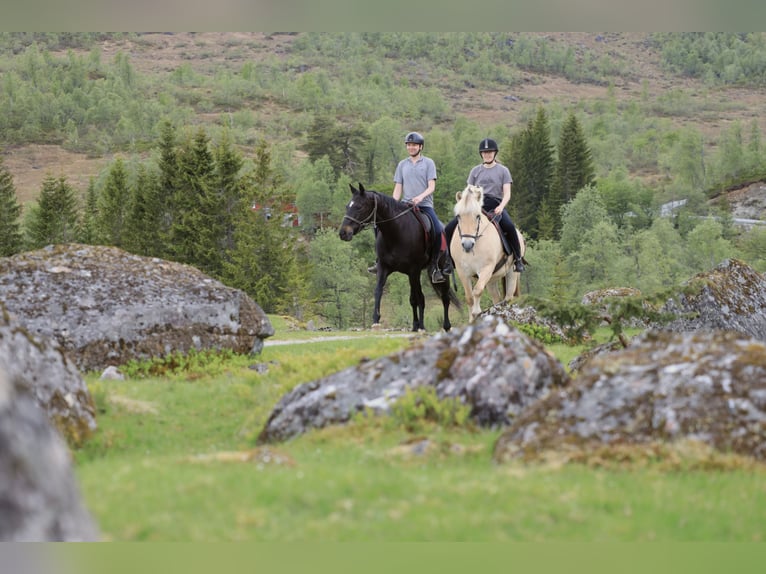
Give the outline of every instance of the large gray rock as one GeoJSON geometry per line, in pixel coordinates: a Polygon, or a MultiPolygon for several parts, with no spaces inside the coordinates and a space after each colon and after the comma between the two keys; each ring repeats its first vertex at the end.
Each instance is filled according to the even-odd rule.
{"type": "Polygon", "coordinates": [[[55,339],[70,356],[81,371],[95,370],[124,363],[131,359],[146,359],[189,350],[229,349],[239,353],[259,352],[264,338],[274,335],[273,327],[260,307],[242,291],[230,288],[189,266],[154,258],[133,255],[116,248],[72,244],[53,246],[0,259],[0,297],[7,307],[32,334],[55,339]]]}
{"type": "Polygon", "coordinates": [[[67,446],[51,425],[44,411],[40,408],[27,383],[18,373],[12,375],[6,365],[0,361],[0,540],[7,542],[20,541],[96,541],[99,537],[96,525],[82,502],[72,469],[67,446]]]}
{"type": "Polygon", "coordinates": [[[766,345],[752,338],[730,331],[703,331],[692,333],[649,331],[635,338],[626,349],[591,359],[568,388],[553,391],[521,414],[496,442],[494,457],[499,461],[514,459],[536,460],[551,452],[568,453],[581,452],[607,445],[646,444],[654,442],[671,442],[683,439],[698,441],[725,452],[734,452],[766,461],[766,345]]]}
{"type": "Polygon", "coordinates": [[[679,318],[665,325],[658,325],[657,328],[678,332],[688,332],[700,330],[732,330],[766,342],[766,277],[741,261],[732,259],[725,261],[710,271],[696,275],[687,282],[697,288],[697,293],[688,295],[682,294],[667,301],[661,311],[676,314],[679,318]]]}
{"type": "MultiPolygon", "coordinates": [[[[682,293],[666,302],[658,312],[675,319],[669,322],[652,324],[649,320],[631,319],[625,326],[651,328],[676,332],[692,332],[700,330],[731,330],[766,342],[766,277],[739,260],[727,260],[713,270],[696,275],[686,282],[687,286],[696,286],[689,295],[682,293]]],[[[587,293],[582,300],[583,304],[601,307],[605,316],[611,314],[610,304],[624,298],[640,298],[640,292],[634,289],[604,289],[587,293]]],[[[614,341],[587,350],[567,364],[571,373],[575,375],[591,357],[622,349],[622,344],[614,341]]],[[[649,315],[657,312],[650,304],[643,302],[643,308],[649,315]]]]}
{"type": "Polygon", "coordinates": [[[280,400],[273,410],[258,440],[262,443],[289,439],[310,429],[347,422],[353,414],[366,408],[383,413],[409,388],[429,385],[435,387],[438,398],[457,398],[471,406],[471,417],[477,424],[488,427],[507,425],[527,406],[554,388],[566,385],[570,380],[564,368],[542,345],[495,317],[479,318],[465,329],[438,334],[422,343],[398,353],[353,367],[318,380],[299,385],[280,400]]]}
{"type": "Polygon", "coordinates": [[[95,408],[89,391],[81,375],[75,366],[66,356],[55,341],[34,337],[14,320],[0,302],[0,367],[14,384],[24,388],[45,412],[52,423],[72,446],[80,446],[96,429],[95,408]]]}

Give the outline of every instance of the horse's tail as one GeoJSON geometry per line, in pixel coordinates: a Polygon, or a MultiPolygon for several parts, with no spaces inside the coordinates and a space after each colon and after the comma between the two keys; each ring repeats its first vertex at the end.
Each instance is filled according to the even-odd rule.
{"type": "MultiPolygon", "coordinates": [[[[462,309],[462,305],[460,300],[457,295],[456,291],[451,287],[449,280],[444,282],[435,284],[431,283],[432,287],[437,295],[441,297],[444,295],[443,291],[446,287],[450,303],[458,309],[462,309]]],[[[453,274],[453,282],[454,280],[454,272],[453,274]]]]}

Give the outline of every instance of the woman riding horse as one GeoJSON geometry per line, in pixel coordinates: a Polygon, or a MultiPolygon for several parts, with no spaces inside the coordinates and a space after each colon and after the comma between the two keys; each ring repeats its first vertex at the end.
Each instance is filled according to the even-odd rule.
{"type": "MultiPolygon", "coordinates": [[[[457,202],[454,209],[457,233],[453,236],[450,246],[450,251],[455,264],[455,270],[462,285],[472,321],[481,313],[480,301],[486,287],[489,291],[493,304],[499,303],[503,298],[500,293],[499,284],[501,279],[505,278],[505,301],[519,295],[519,272],[514,270],[512,258],[505,254],[498,229],[482,209],[483,191],[482,187],[469,185],[463,191],[456,194],[457,202]],[[472,286],[473,277],[477,278],[476,284],[472,286]]],[[[525,244],[522,236],[516,231],[519,244],[520,258],[524,256],[525,244]]]]}
{"type": "MultiPolygon", "coordinates": [[[[471,169],[466,184],[480,186],[484,189],[482,208],[494,219],[499,218],[499,224],[514,257],[514,267],[516,272],[524,272],[524,267],[520,244],[517,237],[516,228],[505,208],[511,199],[512,176],[508,168],[496,161],[499,148],[494,139],[486,138],[479,143],[479,152],[483,162],[471,169]]],[[[445,228],[448,246],[449,245],[457,222],[453,219],[445,228]]]]}

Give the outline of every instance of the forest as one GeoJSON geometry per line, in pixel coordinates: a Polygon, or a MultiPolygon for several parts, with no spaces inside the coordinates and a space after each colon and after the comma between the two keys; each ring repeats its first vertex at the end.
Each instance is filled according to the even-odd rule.
{"type": "MultiPolygon", "coordinates": [[[[483,137],[493,137],[500,144],[499,160],[510,168],[514,181],[509,211],[528,241],[528,268],[522,276],[522,292],[564,303],[578,301],[585,292],[602,287],[630,286],[648,295],[661,292],[729,257],[740,258],[760,271],[766,271],[766,225],[745,229],[735,225],[724,191],[766,178],[766,152],[758,119],[745,113],[714,132],[705,118],[746,106],[717,95],[766,88],[766,33],[645,33],[638,52],[653,55],[672,85],[659,93],[651,90],[637,62],[616,53],[537,34],[468,32],[464,33],[290,33],[224,37],[218,54],[189,33],[180,58],[168,67],[137,65],[136,52],[151,49],[148,36],[136,33],[0,33],[0,257],[65,241],[117,246],[129,252],[183,262],[251,295],[268,313],[282,313],[340,328],[369,326],[374,279],[365,269],[374,259],[372,233],[364,233],[351,242],[339,242],[337,234],[352,183],[389,193],[396,164],[405,154],[402,137],[413,129],[425,134],[425,154],[436,161],[438,176],[435,208],[444,223],[450,220],[455,192],[463,189],[469,170],[480,161],[476,146],[483,137]],[[107,161],[85,189],[77,189],[64,175],[47,174],[39,190],[18,190],[1,152],[30,144],[50,144],[107,161]],[[604,97],[518,101],[517,94],[545,78],[602,90],[604,97]],[[636,97],[620,97],[620,89],[630,82],[644,86],[636,97]],[[490,112],[512,105],[513,118],[490,112]],[[104,55],[105,46],[119,46],[109,58],[104,55]],[[662,207],[673,202],[680,206],[668,214],[662,207]]],[[[406,327],[410,319],[404,278],[389,282],[384,320],[392,328],[406,327]]],[[[620,38],[601,34],[593,41],[603,44],[620,38]]],[[[438,308],[426,324],[437,330],[438,308]]]]}

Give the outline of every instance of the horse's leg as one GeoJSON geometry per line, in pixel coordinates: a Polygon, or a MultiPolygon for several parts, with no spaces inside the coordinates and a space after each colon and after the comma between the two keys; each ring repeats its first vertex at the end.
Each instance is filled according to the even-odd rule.
{"type": "Polygon", "coordinates": [[[519,285],[520,273],[510,270],[506,277],[506,290],[505,301],[509,301],[515,297],[519,297],[519,285]]]}
{"type": "Polygon", "coordinates": [[[413,326],[412,330],[416,332],[420,330],[425,330],[424,321],[424,316],[425,298],[422,289],[420,277],[420,271],[409,275],[410,291],[410,299],[409,299],[412,310],[413,318],[413,326]]]}
{"type": "Polygon", "coordinates": [[[487,287],[487,291],[489,292],[493,305],[500,303],[503,299],[500,288],[501,286],[501,282],[505,282],[507,276],[504,275],[500,278],[494,277],[488,282],[487,287]]]}
{"type": "Polygon", "coordinates": [[[451,290],[449,281],[445,281],[445,282],[434,284],[433,285],[443,304],[443,321],[442,326],[445,332],[449,332],[451,328],[451,324],[449,316],[449,307],[451,302],[450,291],[451,290]]]}
{"type": "Polygon", "coordinates": [[[462,272],[458,272],[458,277],[463,288],[466,304],[469,309],[472,307],[473,303],[472,287],[471,283],[471,279],[470,275],[467,275],[462,272]]]}
{"type": "Polygon", "coordinates": [[[494,265],[488,265],[479,272],[477,281],[472,290],[473,304],[471,311],[472,320],[476,318],[481,312],[480,301],[485,288],[492,277],[494,269],[494,265]]]}
{"type": "Polygon", "coordinates": [[[382,268],[382,265],[379,260],[378,265],[379,265],[376,286],[374,292],[373,328],[374,327],[380,326],[380,308],[382,295],[387,279],[389,273],[386,269],[382,268]]]}

